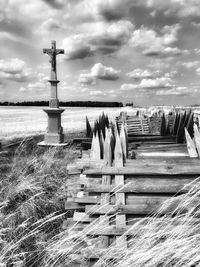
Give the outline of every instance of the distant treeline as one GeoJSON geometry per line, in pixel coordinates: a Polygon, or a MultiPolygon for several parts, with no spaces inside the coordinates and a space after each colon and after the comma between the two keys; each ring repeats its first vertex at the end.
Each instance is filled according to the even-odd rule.
{"type": "MultiPolygon", "coordinates": [[[[74,101],[64,102],[60,101],[60,106],[67,107],[123,107],[123,103],[119,102],[110,102],[92,101],[74,101]]],[[[7,102],[0,102],[0,106],[49,106],[49,102],[47,101],[32,101],[18,102],[14,103],[5,101],[7,102]]]]}

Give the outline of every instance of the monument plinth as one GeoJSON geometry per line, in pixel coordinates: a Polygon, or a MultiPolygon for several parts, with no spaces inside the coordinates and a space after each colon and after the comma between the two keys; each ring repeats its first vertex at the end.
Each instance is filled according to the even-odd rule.
{"type": "Polygon", "coordinates": [[[56,49],[56,41],[52,41],[52,48],[50,49],[43,49],[43,53],[47,53],[50,57],[51,69],[51,75],[50,80],[47,81],[50,83],[50,94],[49,107],[42,110],[47,113],[48,119],[48,124],[47,131],[44,137],[44,141],[40,143],[39,144],[39,145],[44,146],[62,146],[66,145],[64,142],[64,138],[63,129],[61,125],[61,115],[64,111],[64,109],[59,108],[59,103],[57,91],[57,86],[59,82],[59,80],[57,80],[56,63],[56,56],[59,54],[64,54],[64,50],[62,49],[56,49]]]}

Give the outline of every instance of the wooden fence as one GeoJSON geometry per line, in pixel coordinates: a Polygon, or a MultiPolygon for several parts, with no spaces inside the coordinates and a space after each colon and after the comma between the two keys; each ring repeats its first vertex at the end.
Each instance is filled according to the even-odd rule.
{"type": "Polygon", "coordinates": [[[64,207],[68,210],[75,210],[73,218],[70,222],[76,225],[73,229],[79,231],[87,227],[87,235],[93,239],[98,236],[98,241],[95,245],[96,250],[94,256],[91,252],[90,258],[98,258],[101,253],[101,249],[109,246],[114,242],[122,248],[127,247],[129,243],[128,238],[133,233],[132,226],[141,218],[145,216],[149,216],[158,209],[163,202],[175,194],[182,194],[189,189],[186,185],[196,178],[200,175],[200,166],[199,162],[200,152],[200,134],[196,125],[194,125],[194,140],[185,128],[186,144],[176,144],[176,140],[172,137],[168,137],[168,142],[163,142],[167,138],[155,136],[149,136],[149,138],[141,136],[131,142],[128,138],[126,120],[121,122],[120,133],[115,125],[114,129],[106,128],[105,138],[99,138],[99,135],[93,135],[91,150],[84,153],[82,159],[73,164],[68,166],[68,171],[72,176],[71,183],[68,184],[68,197],[64,207]],[[94,220],[98,221],[99,227],[91,227],[94,220]]]}

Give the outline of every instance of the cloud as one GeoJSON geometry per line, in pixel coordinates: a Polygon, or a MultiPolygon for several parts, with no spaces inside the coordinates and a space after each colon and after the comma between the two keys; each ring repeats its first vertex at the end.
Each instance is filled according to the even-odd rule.
{"type": "Polygon", "coordinates": [[[66,59],[81,59],[92,56],[96,54],[110,54],[114,52],[119,50],[123,45],[127,43],[132,33],[134,26],[130,21],[122,20],[117,22],[111,23],[107,23],[103,22],[94,24],[91,32],[90,30],[85,34],[76,34],[68,37],[63,40],[63,47],[66,48],[66,59]]]}
{"type": "Polygon", "coordinates": [[[200,23],[192,22],[191,21],[191,25],[197,28],[200,28],[200,23]]]}
{"type": "Polygon", "coordinates": [[[145,79],[143,78],[148,79],[153,79],[153,78],[161,76],[161,72],[159,71],[154,71],[154,72],[147,70],[141,69],[137,68],[139,69],[134,69],[133,71],[126,74],[127,76],[136,80],[145,79]]]}
{"type": "Polygon", "coordinates": [[[32,91],[39,92],[47,88],[48,87],[48,83],[46,82],[49,80],[49,76],[48,78],[44,73],[37,73],[36,80],[36,82],[28,83],[28,85],[26,86],[20,87],[19,90],[21,92],[32,91]]]}
{"type": "Polygon", "coordinates": [[[49,32],[51,32],[55,30],[57,30],[61,28],[61,26],[58,20],[52,18],[48,18],[50,19],[45,20],[37,30],[36,33],[39,33],[43,35],[45,34],[49,34],[49,32]]]}
{"type": "Polygon", "coordinates": [[[66,4],[66,1],[64,0],[42,0],[49,5],[54,8],[59,9],[63,8],[66,4]]]}
{"type": "Polygon", "coordinates": [[[184,96],[188,95],[190,93],[188,88],[183,86],[178,86],[180,87],[175,87],[171,89],[167,90],[160,90],[156,92],[156,95],[171,95],[184,96]]]}
{"type": "Polygon", "coordinates": [[[100,63],[95,64],[92,68],[91,71],[91,72],[93,76],[99,79],[106,80],[117,80],[119,77],[120,70],[119,72],[119,70],[115,70],[115,69],[111,67],[107,67],[100,63]]]}
{"type": "Polygon", "coordinates": [[[92,90],[94,91],[90,91],[89,94],[92,95],[103,95],[104,93],[100,90],[92,90]]]}
{"type": "Polygon", "coordinates": [[[1,59],[0,62],[0,74],[1,82],[4,83],[7,81],[25,82],[26,81],[33,78],[35,73],[31,69],[26,66],[25,62],[17,58],[12,58],[10,59],[1,59]]]}
{"type": "Polygon", "coordinates": [[[14,74],[21,73],[23,71],[25,64],[25,62],[17,58],[12,58],[14,59],[5,60],[1,59],[0,62],[0,71],[6,73],[10,74],[14,74]]]}
{"type": "Polygon", "coordinates": [[[104,22],[99,30],[97,29],[96,33],[91,35],[89,39],[89,41],[90,45],[95,46],[92,48],[96,51],[103,51],[104,54],[108,53],[108,54],[116,51],[121,48],[122,45],[127,43],[127,42],[131,36],[134,26],[130,21],[124,20],[120,20],[120,21],[113,23],[109,24],[104,22]]]}
{"type": "Polygon", "coordinates": [[[196,71],[197,74],[200,75],[200,68],[197,68],[196,71]]]}
{"type": "Polygon", "coordinates": [[[129,45],[132,47],[140,48],[143,50],[143,54],[147,56],[166,56],[166,57],[179,55],[183,53],[179,48],[175,47],[171,47],[172,44],[177,41],[177,34],[180,28],[180,24],[174,24],[176,25],[169,26],[167,25],[162,28],[160,35],[152,29],[149,29],[143,26],[133,32],[132,36],[129,41],[129,45]]]}
{"type": "Polygon", "coordinates": [[[94,84],[92,85],[96,84],[96,77],[93,76],[92,73],[82,73],[84,74],[80,74],[78,81],[80,84],[86,84],[90,85],[94,84]]]}
{"type": "Polygon", "coordinates": [[[188,62],[183,62],[181,65],[189,69],[190,69],[197,66],[199,63],[199,61],[192,61],[188,62]]]}
{"type": "Polygon", "coordinates": [[[139,89],[139,86],[135,84],[127,83],[125,83],[121,85],[120,90],[124,91],[128,91],[136,89],[139,89]]]}
{"type": "Polygon", "coordinates": [[[120,71],[115,69],[114,68],[105,66],[101,63],[96,63],[91,69],[90,73],[86,73],[80,74],[78,82],[82,84],[96,84],[97,79],[114,81],[115,80],[119,79],[119,77],[120,71]]]}
{"type": "Polygon", "coordinates": [[[173,0],[166,1],[160,0],[147,0],[147,6],[151,8],[153,8],[157,10],[162,10],[166,16],[168,15],[172,15],[172,14],[182,18],[182,17],[195,16],[199,17],[200,15],[200,2],[197,0],[179,0],[181,1],[173,0]]]}
{"type": "Polygon", "coordinates": [[[149,89],[167,88],[171,88],[173,86],[173,82],[171,78],[165,77],[159,77],[161,78],[151,79],[143,79],[140,84],[140,88],[149,89]]]}
{"type": "Polygon", "coordinates": [[[158,77],[160,78],[150,79],[142,79],[140,83],[138,84],[130,84],[132,83],[126,84],[126,83],[121,86],[120,90],[125,91],[137,89],[155,89],[157,90],[163,88],[172,88],[174,86],[174,82],[171,78],[167,77],[158,77]]]}
{"type": "Polygon", "coordinates": [[[63,41],[62,46],[65,50],[66,59],[70,60],[81,59],[92,56],[93,54],[93,52],[90,45],[88,43],[87,45],[87,40],[86,40],[84,35],[82,34],[78,34],[73,36],[65,38],[63,41]]]}
{"type": "Polygon", "coordinates": [[[190,52],[187,50],[180,50],[179,48],[175,47],[159,47],[157,48],[153,48],[147,49],[143,51],[143,55],[153,57],[159,56],[162,57],[169,57],[178,56],[182,54],[187,54],[190,52]]]}

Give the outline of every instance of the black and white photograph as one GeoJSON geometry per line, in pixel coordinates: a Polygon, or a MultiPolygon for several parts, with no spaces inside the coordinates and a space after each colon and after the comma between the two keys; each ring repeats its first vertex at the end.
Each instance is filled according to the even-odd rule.
{"type": "Polygon", "coordinates": [[[0,267],[200,267],[200,85],[200,0],[0,0],[0,267]]]}

